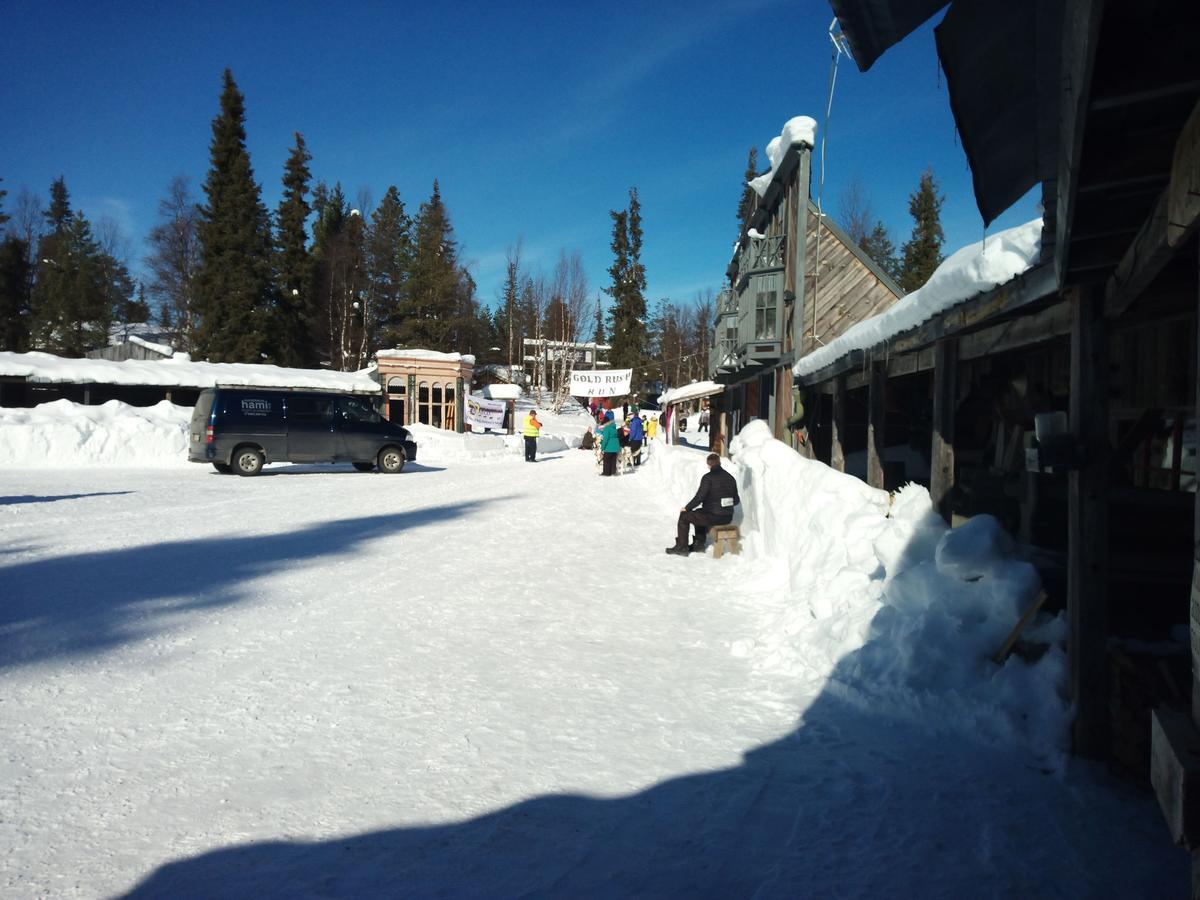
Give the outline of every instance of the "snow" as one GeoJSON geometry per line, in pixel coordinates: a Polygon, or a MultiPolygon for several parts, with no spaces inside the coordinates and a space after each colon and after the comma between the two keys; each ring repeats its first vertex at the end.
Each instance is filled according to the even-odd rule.
{"type": "Polygon", "coordinates": [[[109,360],[67,358],[40,352],[18,353],[0,351],[0,377],[24,377],[37,382],[62,383],[89,383],[204,388],[219,385],[243,385],[273,387],[290,387],[379,393],[379,384],[371,379],[367,371],[349,372],[288,368],[269,365],[195,362],[185,354],[176,353],[172,359],[113,361],[109,360]]]}
{"type": "Polygon", "coordinates": [[[518,385],[510,384],[494,384],[485,386],[482,390],[482,394],[485,399],[504,400],[514,400],[520,397],[522,393],[521,389],[518,385]]]}
{"type": "Polygon", "coordinates": [[[766,237],[756,229],[750,228],[747,232],[747,236],[753,239],[758,239],[760,240],[766,237]]]}
{"type": "Polygon", "coordinates": [[[803,376],[817,371],[855,350],[867,349],[914,328],[963,301],[1001,285],[1030,270],[1038,262],[1043,219],[1039,218],[962,248],[943,261],[924,286],[900,299],[884,312],[855,324],[840,336],[798,360],[792,369],[796,375],[803,376]]]}
{"type": "Polygon", "coordinates": [[[398,358],[419,360],[452,362],[456,363],[460,362],[470,365],[474,364],[475,359],[474,355],[436,351],[424,349],[407,349],[396,348],[377,351],[375,355],[376,359],[389,359],[398,358]]]}
{"type": "Polygon", "coordinates": [[[779,136],[772,139],[767,145],[766,152],[770,165],[769,171],[749,181],[748,184],[760,197],[764,196],[774,177],[776,171],[790,147],[797,144],[806,145],[811,148],[815,145],[816,121],[810,117],[798,116],[790,119],[785,123],[779,136]]]}
{"type": "MultiPolygon", "coordinates": [[[[1034,630],[1057,645],[1037,663],[986,661],[1037,581],[991,519],[949,531],[931,516],[927,492],[911,487],[889,496],[796,455],[753,422],[733,442],[744,546],[740,556],[664,557],[676,514],[704,470],[704,450],[661,445],[635,475],[596,478],[592,453],[564,450],[521,465],[517,455],[415,464],[393,477],[328,466],[279,466],[246,480],[201,467],[57,469],[0,465],[0,681],[6,749],[0,767],[0,896],[344,896],[967,897],[1185,896],[1189,854],[1171,844],[1152,795],[1113,782],[1100,766],[1063,757],[1061,619],[1043,617],[1034,630]]],[[[586,428],[584,411],[571,407],[550,429],[586,428]]]]}
{"type": "Polygon", "coordinates": [[[715,394],[724,391],[724,386],[712,381],[701,381],[692,383],[676,388],[670,389],[658,397],[658,404],[664,408],[668,405],[715,394]]]}
{"type": "Polygon", "coordinates": [[[128,341],[133,344],[138,345],[169,358],[173,356],[174,350],[172,346],[165,344],[152,342],[133,334],[128,337],[128,341]]]}
{"type": "Polygon", "coordinates": [[[0,466],[21,466],[43,468],[94,466],[156,467],[186,465],[188,430],[192,409],[163,401],[151,407],[134,407],[115,400],[94,406],[86,406],[62,399],[27,409],[0,408],[0,466]]]}

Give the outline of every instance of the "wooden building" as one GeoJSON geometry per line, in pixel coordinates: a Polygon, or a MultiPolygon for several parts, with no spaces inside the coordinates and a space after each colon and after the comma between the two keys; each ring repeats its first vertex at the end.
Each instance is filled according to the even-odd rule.
{"type": "Polygon", "coordinates": [[[474,356],[417,349],[380,350],[376,355],[377,372],[375,376],[381,384],[386,398],[384,414],[389,420],[407,425],[416,423],[463,432],[465,393],[471,384],[474,362],[474,356]]]}
{"type": "Polygon", "coordinates": [[[901,295],[898,286],[827,216],[821,216],[809,197],[813,134],[800,127],[795,135],[785,129],[789,142],[775,165],[727,269],[728,287],[720,292],[716,306],[716,330],[709,362],[713,379],[726,389],[712,404],[710,434],[734,436],[752,418],[767,421],[776,437],[802,449],[807,444],[798,413],[803,400],[793,391],[792,364],[821,342],[828,342],[859,321],[887,308],[901,295]]]}
{"type": "MultiPolygon", "coordinates": [[[[1153,2],[954,0],[934,33],[953,111],[985,224],[1033,188],[1040,188],[1044,212],[1039,259],[1017,277],[954,303],[876,343],[823,354],[822,365],[797,364],[797,386],[812,398],[807,411],[818,457],[841,469],[854,449],[866,450],[869,482],[887,487],[888,453],[897,433],[929,462],[930,493],[946,518],[994,513],[1031,549],[1052,608],[1066,610],[1074,748],[1154,785],[1174,840],[1193,849],[1193,873],[1200,875],[1200,495],[1196,492],[1200,295],[1200,58],[1200,5],[1193,0],[1153,2]],[[1177,651],[1143,659],[1138,646],[1170,647],[1180,633],[1191,636],[1177,651]]],[[[830,0],[861,70],[946,4],[899,0],[869,4],[830,0]]]]}

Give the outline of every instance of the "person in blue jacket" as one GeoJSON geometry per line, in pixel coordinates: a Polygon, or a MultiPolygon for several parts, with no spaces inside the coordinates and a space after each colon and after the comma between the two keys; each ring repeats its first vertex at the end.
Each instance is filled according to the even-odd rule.
{"type": "Polygon", "coordinates": [[[620,447],[620,441],[614,419],[614,413],[610,410],[605,413],[604,424],[600,430],[599,435],[603,457],[602,476],[613,476],[616,472],[616,462],[620,447]]]}
{"type": "Polygon", "coordinates": [[[635,409],[632,416],[628,422],[628,445],[631,451],[634,467],[641,464],[641,451],[645,437],[643,421],[635,409]]]}

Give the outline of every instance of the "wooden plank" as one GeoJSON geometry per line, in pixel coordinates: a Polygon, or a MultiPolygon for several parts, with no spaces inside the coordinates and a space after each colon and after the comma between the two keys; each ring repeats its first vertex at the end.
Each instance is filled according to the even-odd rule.
{"type": "Polygon", "coordinates": [[[845,374],[833,378],[832,428],[831,433],[831,467],[837,471],[844,472],[845,467],[844,439],[845,435],[845,411],[847,390],[845,374]]]}
{"type": "Polygon", "coordinates": [[[1059,108],[1059,156],[1057,178],[1058,185],[1056,216],[1055,272],[1057,284],[1064,284],[1067,271],[1076,197],[1078,190],[1078,177],[1095,58],[1105,0],[1066,0],[1063,11],[1062,30],[1063,39],[1060,78],[1062,90],[1059,108]]]}
{"type": "Polygon", "coordinates": [[[1024,612],[999,649],[992,657],[993,662],[1002,665],[1016,643],[1021,633],[1033,619],[1047,598],[1045,591],[1041,590],[1029,608],[1024,612]]]}
{"type": "Polygon", "coordinates": [[[1195,231],[1200,223],[1200,104],[1196,105],[1176,142],[1169,185],[1158,198],[1150,215],[1140,228],[1108,282],[1106,289],[1106,314],[1113,317],[1122,315],[1148,287],[1174,257],[1177,250],[1195,231]]]}
{"type": "Polygon", "coordinates": [[[1075,751],[1083,757],[1102,758],[1108,753],[1107,590],[1106,563],[1108,536],[1107,384],[1108,364],[1106,332],[1100,290],[1091,287],[1070,290],[1069,295],[1074,314],[1071,348],[1070,421],[1073,435],[1084,453],[1084,465],[1070,472],[1068,484],[1068,595],[1070,695],[1077,711],[1073,731],[1075,751]]]}
{"type": "Polygon", "coordinates": [[[957,340],[944,338],[935,345],[936,360],[934,370],[933,425],[930,478],[930,494],[934,509],[948,522],[950,521],[949,494],[955,482],[954,429],[957,400],[957,340]]]}
{"type": "Polygon", "coordinates": [[[971,333],[959,339],[959,359],[964,361],[1007,352],[1038,344],[1071,333],[1072,311],[1069,304],[1059,303],[1045,310],[971,333]]]}
{"type": "Polygon", "coordinates": [[[867,473],[867,481],[870,486],[883,489],[885,483],[883,461],[885,444],[886,386],[886,375],[882,364],[874,363],[871,368],[868,404],[867,473]]]}

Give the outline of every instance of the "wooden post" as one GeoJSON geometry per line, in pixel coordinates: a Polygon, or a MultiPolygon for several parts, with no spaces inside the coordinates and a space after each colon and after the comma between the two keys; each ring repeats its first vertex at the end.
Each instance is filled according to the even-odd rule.
{"type": "Polygon", "coordinates": [[[1077,755],[1099,759],[1108,753],[1107,573],[1108,533],[1106,493],[1108,482],[1108,453],[1107,442],[1108,400],[1107,393],[1108,351],[1103,308],[1103,293],[1095,288],[1075,288],[1068,293],[1072,310],[1070,419],[1072,432],[1083,454],[1083,465],[1070,472],[1068,490],[1068,591],[1070,694],[1075,705],[1074,744],[1077,755]]]}
{"type": "Polygon", "coordinates": [[[867,484],[882,489],[885,485],[883,461],[885,442],[885,408],[886,372],[882,363],[871,363],[868,405],[867,465],[867,484]]]}
{"type": "Polygon", "coordinates": [[[832,402],[831,443],[831,457],[830,464],[833,469],[841,472],[845,472],[845,456],[844,449],[845,427],[846,381],[845,374],[839,374],[834,378],[832,402]]]}
{"type": "Polygon", "coordinates": [[[511,435],[515,434],[515,400],[511,399],[507,401],[508,425],[507,433],[511,435]]]}
{"type": "Polygon", "coordinates": [[[949,504],[949,493],[955,482],[955,451],[954,444],[955,412],[957,401],[957,364],[958,348],[956,339],[941,339],[935,345],[932,448],[931,453],[930,494],[934,508],[949,523],[951,519],[949,504]]]}

